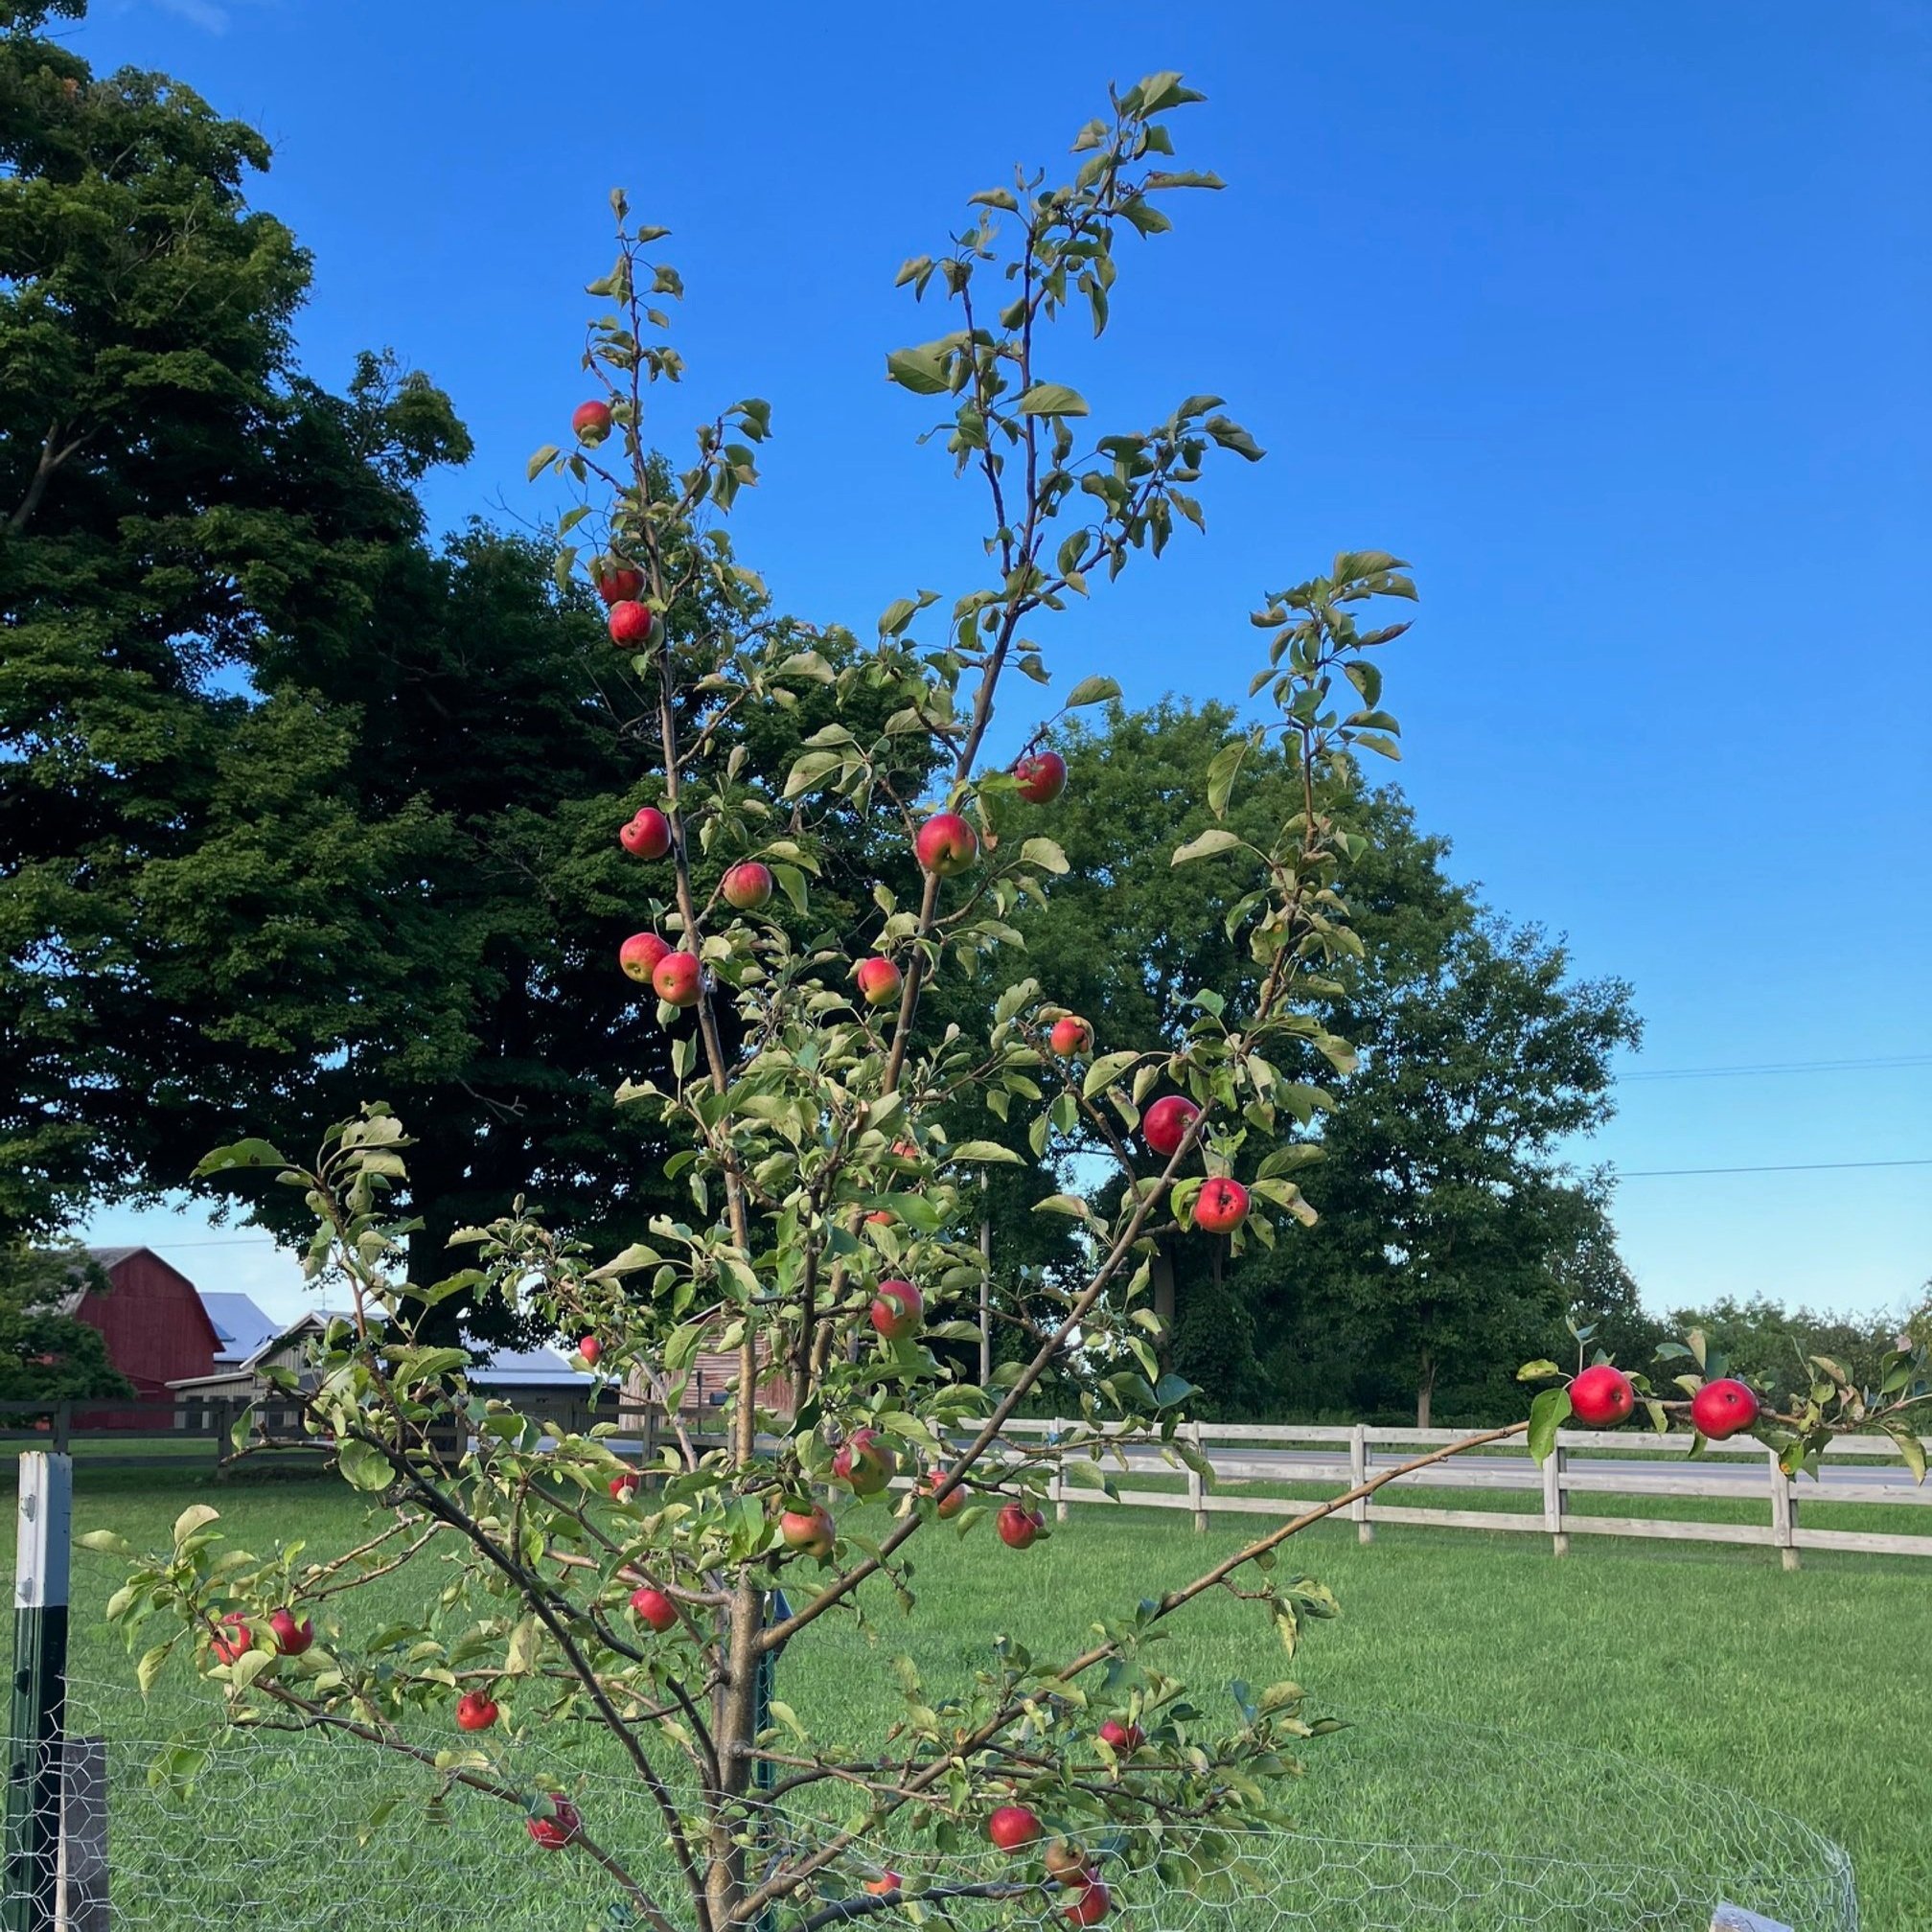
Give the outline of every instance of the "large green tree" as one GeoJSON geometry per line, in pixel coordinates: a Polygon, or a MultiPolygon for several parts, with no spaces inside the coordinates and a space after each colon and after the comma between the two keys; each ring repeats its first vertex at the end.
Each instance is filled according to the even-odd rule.
{"type": "Polygon", "coordinates": [[[379,934],[433,939],[395,884],[431,862],[439,836],[432,816],[414,809],[372,819],[356,794],[354,727],[295,682],[263,685],[254,675],[271,637],[292,662],[378,606],[395,560],[420,542],[421,515],[409,487],[427,466],[468,448],[447,402],[426,382],[369,357],[347,397],[327,397],[291,368],[289,328],[310,266],[286,227],[246,201],[243,177],[269,158],[261,137],[165,77],[126,71],[104,78],[37,30],[46,10],[9,8],[0,34],[0,618],[8,643],[0,668],[0,1222],[45,1227],[105,1192],[184,1179],[211,1096],[284,1080],[338,1046],[352,962],[395,960],[379,934]]]}
{"type": "MultiPolygon", "coordinates": [[[[1310,1053],[1302,1072],[1337,1098],[1319,1128],[1325,1158],[1299,1178],[1322,1220],[1279,1257],[1257,1251],[1228,1267],[1218,1244],[1188,1235],[1169,1242],[1173,1364],[1223,1410],[1383,1411],[1406,1402],[1427,1422],[1440,1384],[1460,1410],[1492,1406],[1494,1364],[1557,1348],[1584,1249],[1610,1237],[1592,1188],[1567,1172],[1563,1149],[1608,1113],[1610,1050],[1636,1036],[1626,986],[1576,980],[1564,951],[1532,930],[1503,927],[1445,873],[1446,840],[1423,834],[1398,793],[1366,786],[1358,773],[1330,779],[1316,802],[1368,841],[1349,877],[1348,905],[1363,949],[1332,979],[1329,1021],[1361,1049],[1357,1070],[1339,1081],[1310,1053]]],[[[1259,969],[1227,931],[1240,916],[1246,876],[1215,857],[1175,866],[1162,819],[1191,837],[1216,823],[1208,801],[1209,764],[1228,739],[1233,713],[1168,702],[1143,711],[1112,706],[1101,728],[1060,731],[1070,780],[1052,820],[1072,868],[1045,906],[1023,916],[1031,968],[1052,995],[1094,1022],[1100,1046],[1155,1032],[1184,985],[1258,985],[1259,969]]],[[[1282,758],[1260,747],[1245,757],[1226,826],[1247,840],[1297,809],[1299,777],[1282,758]]]]}
{"type": "MultiPolygon", "coordinates": [[[[295,366],[290,331],[310,267],[287,228],[246,201],[247,177],[269,160],[262,138],[158,75],[94,76],[16,9],[0,42],[0,503],[12,510],[0,567],[8,647],[0,688],[0,1215],[12,1227],[49,1226],[98,1199],[182,1186],[202,1151],[249,1124],[299,1147],[372,1092],[391,1093],[431,1131],[412,1179],[419,1279],[434,1278],[448,1232],[522,1191],[567,1226],[629,1239],[665,1200],[663,1130],[610,1099],[618,1078],[662,1075],[669,1051],[648,997],[613,1000],[619,942],[661,910],[615,843],[618,825],[662,787],[639,779],[643,701],[587,587],[559,586],[554,548],[475,526],[441,547],[428,543],[414,488],[427,466],[469,448],[446,397],[383,356],[364,356],[346,396],[332,395],[295,366]]],[[[780,772],[831,713],[821,678],[779,702],[724,712],[708,693],[688,696],[682,721],[752,773],[780,772]]],[[[875,856],[883,815],[853,810],[832,822],[814,925],[851,920],[876,879],[910,873],[875,856]]],[[[743,572],[669,611],[672,634],[695,641],[722,624],[780,630],[743,572]]],[[[916,794],[931,755],[909,740],[898,783],[916,794]]],[[[281,1230],[297,1204],[270,1194],[248,1211],[281,1230]]],[[[851,642],[805,635],[832,670],[851,642]]],[[[730,854],[698,862],[707,888],[730,854]]]]}

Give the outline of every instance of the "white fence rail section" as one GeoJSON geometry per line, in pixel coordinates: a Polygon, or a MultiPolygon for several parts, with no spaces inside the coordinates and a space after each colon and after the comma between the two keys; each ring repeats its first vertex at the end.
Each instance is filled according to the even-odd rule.
{"type": "MultiPolygon", "coordinates": [[[[1924,1534],[1875,1533],[1801,1524],[1799,1507],[1849,1504],[1932,1506],[1932,1484],[1916,1485],[1888,1439],[1841,1438],[1825,1453],[1822,1479],[1786,1479],[1772,1453],[1754,1440],[1707,1444],[1701,1457],[1690,1460],[1690,1435],[1560,1431],[1555,1451],[1539,1469],[1520,1439],[1493,1445],[1395,1480],[1346,1506],[1362,1543],[1371,1541],[1378,1523],[1547,1535],[1560,1556],[1576,1535],[1656,1538],[1776,1548],[1789,1570],[1806,1549],[1932,1556],[1932,1517],[1924,1534]],[[1578,1512],[1570,1502],[1579,1495],[1762,1502],[1764,1522],[1732,1522],[1578,1512]],[[1387,1501],[1397,1489],[1540,1492],[1540,1510],[1456,1508],[1387,1501]]],[[[1182,1430],[1215,1470],[1215,1487],[1145,1447],[1107,1453],[1102,1463],[1121,1504],[1189,1511],[1199,1531],[1216,1515],[1246,1514],[1283,1517],[1295,1511],[1296,1500],[1244,1493],[1244,1485],[1293,1486],[1308,1501],[1359,1486],[1384,1470],[1474,1433],[1440,1429],[1187,1423],[1182,1430]],[[1185,1478],[1184,1488],[1129,1487],[1136,1477],[1185,1478]]],[[[1062,1471],[1055,1477],[1051,1498],[1060,1521],[1078,1504],[1109,1504],[1105,1492],[1071,1480],[1062,1471]]],[[[1004,1426],[1016,1448],[1027,1437],[1055,1438],[1072,1425],[1064,1421],[1014,1419],[1004,1426]]]]}

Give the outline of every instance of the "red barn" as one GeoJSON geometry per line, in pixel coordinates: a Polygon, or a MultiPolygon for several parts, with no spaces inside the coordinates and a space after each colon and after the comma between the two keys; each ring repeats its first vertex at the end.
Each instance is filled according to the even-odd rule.
{"type": "MultiPolygon", "coordinates": [[[[142,1402],[172,1405],[170,1381],[212,1373],[222,1343],[192,1281],[147,1247],[91,1248],[88,1254],[107,1276],[111,1287],[104,1293],[80,1283],[61,1305],[60,1312],[97,1328],[104,1338],[111,1362],[133,1385],[142,1402]]],[[[103,1411],[75,1417],[79,1426],[159,1429],[170,1427],[169,1418],[156,1412],[103,1411]]]]}

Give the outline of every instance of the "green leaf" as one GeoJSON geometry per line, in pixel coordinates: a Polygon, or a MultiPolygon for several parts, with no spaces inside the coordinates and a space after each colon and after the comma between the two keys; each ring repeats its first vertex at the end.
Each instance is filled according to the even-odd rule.
{"type": "Polygon", "coordinates": [[[1926,1481],[1927,1461],[1925,1450],[1908,1423],[1888,1429],[1907,1467],[1912,1473],[1917,1484],[1922,1484],[1926,1481]]]}
{"type": "Polygon", "coordinates": [[[994,1164],[998,1163],[1025,1164],[1019,1154],[1000,1143],[989,1140],[976,1139],[955,1144],[949,1149],[947,1159],[952,1162],[978,1164],[994,1164]]]}
{"type": "Polygon", "coordinates": [[[840,751],[809,751],[798,759],[791,770],[782,795],[788,799],[799,796],[831,773],[843,768],[846,758],[840,751]]]}
{"type": "Polygon", "coordinates": [[[289,1165],[287,1160],[268,1140],[258,1138],[247,1138],[209,1152],[194,1170],[195,1177],[199,1178],[236,1168],[280,1168],[289,1165]]]}
{"type": "Polygon", "coordinates": [[[150,1693],[154,1680],[172,1653],[175,1639],[155,1645],[144,1654],[137,1665],[137,1685],[144,1698],[150,1693]]]}
{"type": "Polygon", "coordinates": [[[560,453],[558,446],[548,444],[534,453],[528,463],[526,480],[533,481],[560,453]]]}
{"type": "Polygon", "coordinates": [[[117,1532],[105,1529],[86,1532],[74,1540],[83,1549],[128,1559],[134,1552],[127,1541],[117,1532]]]}
{"type": "Polygon", "coordinates": [[[1092,1211],[1088,1204],[1078,1197],[1055,1193],[1034,1204],[1033,1211],[1054,1213],[1080,1219],[1090,1219],[1092,1211]]]}
{"type": "Polygon", "coordinates": [[[1064,709],[1079,708],[1119,698],[1121,694],[1121,687],[1114,678],[1098,674],[1081,680],[1065,701],[1064,709]]]}
{"type": "Polygon", "coordinates": [[[1022,860],[1054,875],[1064,875],[1070,870],[1070,863],[1061,846],[1054,840],[1042,837],[1026,839],[1022,847],[1022,860]]]}
{"type": "Polygon", "coordinates": [[[1252,745],[1252,739],[1245,737],[1232,741],[1218,751],[1208,768],[1207,794],[1209,809],[1217,818],[1225,816],[1234,779],[1252,745]]]}
{"type": "Polygon", "coordinates": [[[175,1521],[172,1531],[172,1542],[177,1551],[196,1532],[218,1519],[219,1512],[206,1504],[196,1504],[182,1511],[175,1521]]]}
{"type": "Polygon", "coordinates": [[[945,367],[945,353],[938,344],[931,344],[893,352],[887,356],[887,378],[914,394],[931,395],[945,393],[949,387],[945,367]]]}
{"type": "Polygon", "coordinates": [[[1546,1460],[1554,1448],[1557,1431],[1573,1415],[1571,1398],[1567,1386],[1543,1391],[1533,1399],[1528,1434],[1528,1445],[1533,1458],[1539,1464],[1546,1460]]]}
{"type": "Polygon", "coordinates": [[[1205,831],[1174,852],[1170,862],[1171,866],[1178,866],[1201,858],[1239,848],[1246,843],[1237,834],[1226,828],[1214,827],[1205,831]]]}
{"type": "Polygon", "coordinates": [[[1102,1056],[1092,1064],[1084,1079],[1082,1090],[1084,1097],[1091,1097],[1103,1091],[1144,1057],[1138,1049],[1116,1050],[1102,1056]]]}
{"type": "Polygon", "coordinates": [[[1089,405],[1077,392],[1067,385],[1045,381],[1034,383],[1022,393],[1014,405],[1020,414],[1037,417],[1075,417],[1089,415],[1089,405]]]}
{"type": "Polygon", "coordinates": [[[376,1492],[388,1487],[394,1477],[388,1459],[372,1444],[352,1438],[338,1445],[338,1465],[345,1480],[356,1489],[376,1492]]]}
{"type": "Polygon", "coordinates": [[[1559,1376],[1562,1371],[1555,1364],[1547,1360],[1539,1359],[1525,1364],[1517,1370],[1516,1379],[1520,1382],[1528,1382],[1559,1376]]]}

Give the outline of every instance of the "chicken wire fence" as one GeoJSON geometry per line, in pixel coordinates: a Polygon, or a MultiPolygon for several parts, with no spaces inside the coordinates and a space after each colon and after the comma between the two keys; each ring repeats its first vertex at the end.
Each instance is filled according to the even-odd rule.
{"type": "MultiPolygon", "coordinates": [[[[1499,1932],[1532,1926],[1548,1932],[1707,1932],[1721,1901],[1800,1932],[1857,1932],[1851,1861],[1842,1850],[1793,1817],[1639,1760],[1474,1727],[1365,1713],[1308,1747],[1292,1827],[1229,1836],[1226,1854],[1184,1880],[1147,1840],[1096,1845],[1115,1903],[1110,1923],[1149,1932],[1499,1932]]],[[[586,1847],[548,1851],[533,1842],[518,1808],[338,1734],[221,1732],[219,1707],[170,1708],[165,1723],[128,1686],[84,1680],[68,1686],[67,1736],[104,1739],[107,1900],[63,1932],[175,1932],[243,1925],[261,1932],[350,1932],[402,1926],[415,1932],[619,1932],[645,1920],[586,1847]]],[[[890,1836],[854,1848],[846,1889],[891,1870],[903,1880],[900,1899],[855,1921],[891,1932],[938,1920],[964,1932],[1006,1922],[1062,1929],[1069,1895],[1054,1888],[1013,1893],[1015,1862],[998,1853],[943,1856],[890,1836]],[[998,1898],[955,1896],[961,1886],[1001,1887],[998,1898]]],[[[567,1795],[591,1841],[685,1922],[652,1801],[607,1758],[544,1739],[492,1738],[490,1751],[505,1786],[567,1795]]],[[[770,1815],[758,1857],[767,1861],[817,1841],[836,1815],[804,1809],[802,1791],[770,1815]]],[[[821,1890],[806,1907],[780,1907],[770,1932],[795,1932],[835,1895],[821,1890]]]]}

